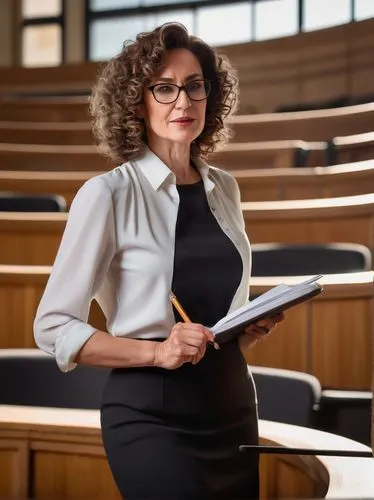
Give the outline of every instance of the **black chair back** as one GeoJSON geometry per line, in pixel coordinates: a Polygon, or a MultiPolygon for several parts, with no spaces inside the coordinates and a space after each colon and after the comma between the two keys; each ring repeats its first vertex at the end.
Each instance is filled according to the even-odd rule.
{"type": "Polygon", "coordinates": [[[0,404],[86,409],[99,409],[101,404],[101,396],[109,371],[108,369],[91,367],[80,365],[68,373],[61,372],[56,363],[55,358],[37,349],[1,349],[0,354],[0,404]]]}
{"type": "Polygon", "coordinates": [[[256,386],[259,418],[279,422],[308,427],[315,427],[316,419],[316,413],[318,412],[321,394],[321,386],[317,378],[312,375],[306,373],[289,370],[256,366],[250,366],[249,370],[252,374],[256,386]]]}
{"type": "Polygon", "coordinates": [[[62,196],[53,194],[47,195],[26,195],[22,193],[10,192],[0,192],[0,211],[17,212],[67,212],[67,205],[66,201],[62,196]]]}
{"type": "Polygon", "coordinates": [[[370,249],[363,245],[352,243],[310,244],[296,244],[264,243],[264,244],[252,244],[252,276],[284,276],[345,273],[371,271],[372,261],[370,249]]]}

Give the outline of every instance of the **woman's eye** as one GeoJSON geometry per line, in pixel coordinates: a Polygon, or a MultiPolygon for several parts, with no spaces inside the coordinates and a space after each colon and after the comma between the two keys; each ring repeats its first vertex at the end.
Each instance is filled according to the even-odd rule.
{"type": "Polygon", "coordinates": [[[193,81],[195,82],[191,82],[188,86],[189,90],[194,91],[199,90],[203,88],[203,82],[197,81],[193,81]]]}
{"type": "Polygon", "coordinates": [[[172,93],[173,91],[173,87],[169,85],[163,85],[156,88],[157,92],[164,93],[162,94],[172,93]]]}

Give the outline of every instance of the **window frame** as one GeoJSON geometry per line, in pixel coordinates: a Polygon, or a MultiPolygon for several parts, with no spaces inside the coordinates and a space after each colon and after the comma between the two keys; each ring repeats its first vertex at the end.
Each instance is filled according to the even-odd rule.
{"type": "MultiPolygon", "coordinates": [[[[65,40],[66,36],[66,21],[65,17],[66,9],[66,0],[61,0],[61,12],[59,15],[55,16],[38,17],[24,18],[21,9],[21,27],[20,25],[21,33],[21,40],[23,40],[23,33],[25,27],[34,26],[57,25],[60,27],[61,45],[61,58],[60,62],[58,66],[65,64],[66,58],[65,40]]],[[[23,67],[23,54],[21,54],[21,64],[23,67]]]]}
{"type": "MultiPolygon", "coordinates": [[[[231,4],[247,2],[252,5],[258,2],[268,0],[203,0],[199,1],[195,0],[187,0],[169,4],[166,0],[158,5],[151,5],[143,6],[102,10],[95,11],[90,9],[91,0],[85,0],[85,57],[86,61],[91,61],[90,44],[90,26],[92,21],[120,18],[120,17],[173,11],[187,9],[191,9],[194,17],[194,24],[196,27],[196,12],[198,8],[205,7],[221,6],[231,4]]],[[[296,34],[303,33],[304,3],[307,0],[298,0],[297,11],[298,18],[297,22],[298,30],[296,34]]],[[[256,41],[257,26],[256,23],[255,9],[253,7],[252,12],[252,24],[251,28],[253,36],[248,42],[256,41]]],[[[349,23],[357,22],[355,19],[355,0],[350,0],[350,14],[349,23]]]]}

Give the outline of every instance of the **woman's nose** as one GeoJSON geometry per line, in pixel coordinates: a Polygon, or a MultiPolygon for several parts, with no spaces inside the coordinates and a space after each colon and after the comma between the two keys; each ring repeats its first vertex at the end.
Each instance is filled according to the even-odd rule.
{"type": "Polygon", "coordinates": [[[185,109],[189,108],[191,105],[191,100],[188,95],[185,89],[181,89],[177,101],[175,102],[175,106],[178,108],[185,109]]]}

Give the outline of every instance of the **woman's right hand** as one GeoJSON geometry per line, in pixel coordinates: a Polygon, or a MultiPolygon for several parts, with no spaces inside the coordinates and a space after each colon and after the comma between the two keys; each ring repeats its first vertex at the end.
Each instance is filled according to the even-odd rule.
{"type": "Polygon", "coordinates": [[[214,342],[214,336],[207,327],[196,323],[184,323],[178,322],[172,329],[168,338],[162,342],[156,342],[154,358],[154,366],[172,370],[178,368],[188,362],[195,364],[199,362],[205,354],[207,342],[214,342]]]}

